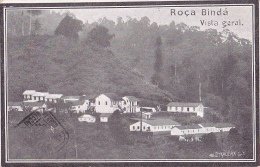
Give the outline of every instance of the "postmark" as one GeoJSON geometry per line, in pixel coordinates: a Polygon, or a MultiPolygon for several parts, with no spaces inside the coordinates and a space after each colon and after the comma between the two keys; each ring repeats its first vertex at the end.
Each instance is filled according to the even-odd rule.
{"type": "Polygon", "coordinates": [[[69,141],[69,134],[67,130],[63,124],[50,112],[46,112],[42,113],[34,111],[27,116],[22,120],[19,122],[15,128],[20,128],[21,130],[25,129],[25,128],[30,130],[26,132],[29,132],[28,137],[32,138],[31,143],[35,149],[39,148],[43,149],[44,147],[44,143],[48,145],[49,150],[47,151],[45,156],[50,157],[52,154],[57,153],[64,148],[64,147],[69,141]]]}

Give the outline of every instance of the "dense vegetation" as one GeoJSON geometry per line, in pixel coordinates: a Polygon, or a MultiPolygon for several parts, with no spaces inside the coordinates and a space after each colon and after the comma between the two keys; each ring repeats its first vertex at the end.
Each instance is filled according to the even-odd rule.
{"type": "Polygon", "coordinates": [[[122,95],[126,94],[161,102],[165,104],[170,101],[199,102],[200,98],[205,106],[212,108],[211,112],[221,121],[234,123],[243,135],[249,137],[248,142],[252,133],[251,118],[252,108],[252,45],[249,40],[240,38],[235,34],[226,29],[221,32],[213,29],[202,31],[198,27],[188,26],[183,23],[177,23],[173,22],[168,25],[157,25],[157,23],[150,23],[149,17],[144,17],[139,20],[130,17],[125,23],[120,16],[116,22],[104,18],[91,24],[87,22],[83,23],[70,13],[62,14],[48,11],[36,12],[9,11],[8,16],[8,76],[9,100],[16,101],[21,100],[21,94],[26,89],[36,89],[40,91],[48,91],[52,93],[60,93],[73,95],[80,94],[95,95],[104,92],[114,92],[122,95]],[[201,87],[201,97],[199,92],[201,87]]]}

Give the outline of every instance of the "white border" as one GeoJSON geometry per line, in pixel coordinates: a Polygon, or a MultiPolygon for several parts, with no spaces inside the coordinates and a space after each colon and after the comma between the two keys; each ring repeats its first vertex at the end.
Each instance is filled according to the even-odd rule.
{"type": "Polygon", "coordinates": [[[6,115],[5,120],[5,142],[6,146],[9,146],[8,139],[7,140],[8,132],[8,127],[7,122],[8,124],[7,99],[8,95],[7,86],[8,81],[7,72],[8,71],[7,64],[8,60],[7,55],[7,25],[6,23],[7,19],[6,14],[6,10],[19,9],[58,9],[62,8],[67,9],[77,9],[100,8],[141,8],[162,7],[192,7],[213,6],[211,7],[220,6],[252,6],[253,21],[252,27],[253,31],[252,36],[252,52],[253,56],[252,61],[252,89],[253,93],[252,98],[253,126],[253,159],[194,159],[125,159],[127,160],[121,159],[63,159],[8,159],[9,153],[8,147],[5,147],[6,154],[5,157],[5,162],[8,163],[55,163],[59,162],[64,163],[74,163],[109,162],[168,162],[225,162],[256,162],[256,111],[256,94],[255,90],[256,85],[255,83],[256,79],[255,68],[255,5],[253,4],[188,4],[186,5],[143,5],[135,6],[137,5],[127,6],[80,6],[58,7],[3,7],[4,25],[4,68],[5,70],[4,75],[5,81],[4,79],[5,89],[5,111],[6,115]]]}

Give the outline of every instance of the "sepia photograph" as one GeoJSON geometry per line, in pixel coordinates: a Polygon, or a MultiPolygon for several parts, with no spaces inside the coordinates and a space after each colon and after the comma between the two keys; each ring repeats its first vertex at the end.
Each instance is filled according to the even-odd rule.
{"type": "Polygon", "coordinates": [[[258,91],[258,55],[256,42],[258,35],[258,3],[231,3],[227,4],[201,3],[188,4],[171,2],[165,3],[128,3],[61,4],[51,5],[36,4],[24,5],[15,4],[2,6],[3,18],[2,56],[4,68],[2,66],[2,118],[5,138],[3,143],[5,152],[4,159],[6,163],[77,162],[187,162],[257,163],[258,150],[258,91]]]}

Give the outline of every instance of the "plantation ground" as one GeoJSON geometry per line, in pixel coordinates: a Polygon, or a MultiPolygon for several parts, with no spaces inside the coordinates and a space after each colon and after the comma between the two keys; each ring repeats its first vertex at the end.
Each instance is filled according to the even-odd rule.
{"type": "MultiPolygon", "coordinates": [[[[80,115],[74,114],[60,114],[56,113],[55,115],[59,120],[69,134],[69,139],[67,144],[58,151],[56,146],[59,144],[52,137],[53,133],[50,127],[40,126],[27,128],[15,127],[15,125],[30,113],[19,112],[9,113],[8,135],[9,155],[10,159],[173,159],[188,158],[192,159],[213,158],[208,155],[220,150],[220,148],[210,149],[200,142],[183,143],[175,141],[172,137],[157,137],[153,136],[148,138],[146,135],[137,134],[133,134],[128,131],[124,131],[122,132],[128,142],[120,142],[116,135],[112,133],[111,128],[108,123],[103,123],[97,122],[92,124],[79,122],[77,119],[80,115]]],[[[219,146],[222,138],[226,141],[227,134],[221,136],[217,135],[219,146]]],[[[124,117],[126,125],[130,123],[127,118],[124,117]]]]}

